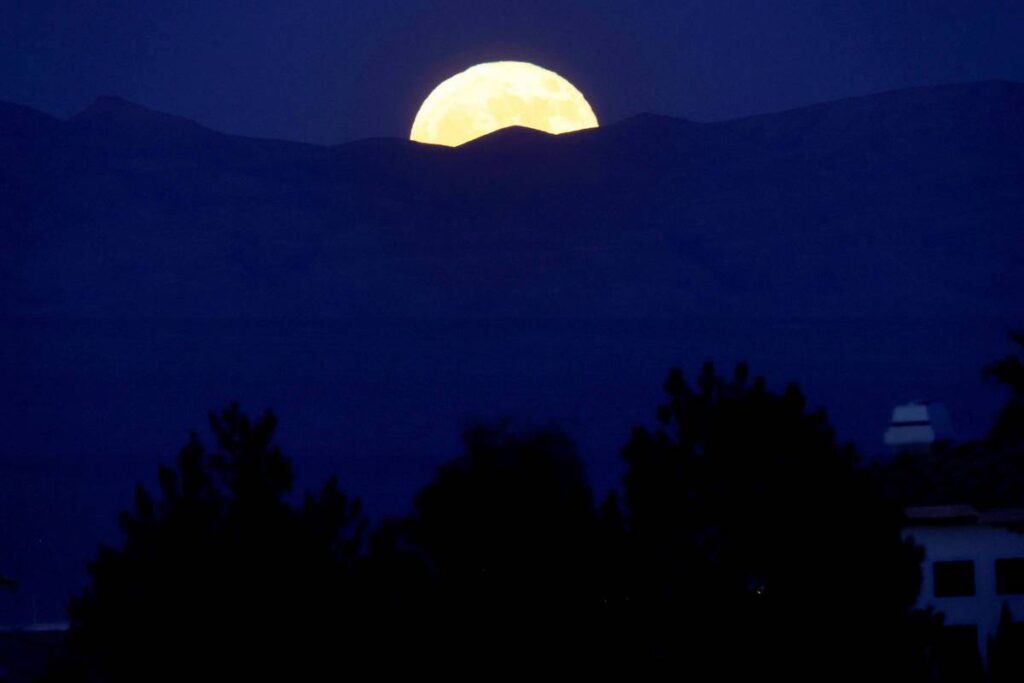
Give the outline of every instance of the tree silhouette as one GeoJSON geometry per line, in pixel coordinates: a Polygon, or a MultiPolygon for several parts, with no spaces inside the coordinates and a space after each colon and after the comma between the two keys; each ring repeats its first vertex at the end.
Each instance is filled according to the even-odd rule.
{"type": "Polygon", "coordinates": [[[501,425],[472,427],[464,433],[464,454],[440,468],[436,477],[416,498],[414,514],[408,519],[404,537],[419,550],[430,579],[429,611],[434,630],[419,633],[432,665],[443,671],[487,676],[560,664],[577,668],[595,660],[593,634],[601,603],[598,585],[600,569],[596,562],[597,523],[591,490],[572,442],[557,429],[541,429],[518,434],[501,425]]]}
{"type": "Polygon", "coordinates": [[[444,465],[415,499],[412,514],[382,523],[363,545],[367,521],[332,478],[320,491],[293,504],[291,463],[273,443],[274,415],[251,421],[235,405],[209,417],[217,448],[209,452],[194,434],[172,467],[160,467],[158,495],[138,485],[133,510],[120,515],[124,546],[102,548],[90,567],[91,583],[70,605],[69,656],[51,670],[51,678],[111,681],[322,677],[322,672],[371,668],[380,676],[428,672],[453,677],[484,677],[558,669],[574,675],[618,673],[649,676],[715,670],[714,678],[778,675],[790,680],[865,676],[878,671],[902,680],[933,680],[941,663],[940,617],[911,609],[920,584],[920,549],[901,537],[901,513],[851,447],[839,445],[823,411],[810,411],[795,384],[778,395],[740,364],[731,378],[720,377],[708,363],[692,386],[674,369],[665,384],[668,400],[657,409],[657,429],[636,428],[622,452],[626,467],[622,489],[597,508],[574,444],[554,427],[515,433],[505,424],[467,428],[462,455],[444,465]]]}
{"type": "MultiPolygon", "coordinates": [[[[989,440],[998,445],[1013,447],[1019,450],[1024,446],[1024,356],[1015,356],[1011,355],[987,366],[984,372],[986,376],[1000,383],[1009,389],[1011,393],[1010,399],[998,416],[988,435],[989,440]]],[[[1024,330],[1010,333],[1011,339],[1024,351],[1024,330]]]]}
{"type": "Polygon", "coordinates": [[[314,670],[358,629],[347,606],[355,604],[350,578],[365,524],[357,502],[349,500],[333,479],[319,492],[293,507],[287,500],[293,481],[290,463],[272,441],[276,420],[269,412],[253,423],[235,405],[209,418],[219,449],[209,454],[194,433],[173,467],[159,468],[160,497],[154,497],[141,485],[136,487],[134,511],[119,516],[125,540],[122,548],[102,547],[90,567],[91,585],[70,604],[71,631],[68,639],[73,656],[60,671],[105,680],[188,680],[221,677],[236,679],[259,675],[289,677],[314,670]]]}
{"type": "Polygon", "coordinates": [[[1014,621],[1008,604],[1004,602],[1001,611],[999,624],[995,636],[990,636],[988,643],[988,658],[989,680],[993,683],[1009,683],[1024,680],[1024,622],[1014,621]]]}
{"type": "Polygon", "coordinates": [[[681,668],[714,667],[722,676],[772,672],[793,679],[815,679],[841,666],[845,673],[891,661],[897,632],[904,628],[920,584],[920,551],[900,536],[901,510],[887,503],[850,446],[838,446],[824,411],[808,412],[802,392],[793,384],[780,395],[768,390],[762,378],[750,379],[746,365],[740,363],[731,379],[720,377],[708,362],[693,386],[675,369],[664,386],[669,400],[656,411],[661,426],[653,431],[637,427],[622,454],[628,468],[623,481],[627,525],[632,541],[632,565],[624,591],[638,602],[648,628],[641,642],[648,643],[645,655],[681,668]]]}

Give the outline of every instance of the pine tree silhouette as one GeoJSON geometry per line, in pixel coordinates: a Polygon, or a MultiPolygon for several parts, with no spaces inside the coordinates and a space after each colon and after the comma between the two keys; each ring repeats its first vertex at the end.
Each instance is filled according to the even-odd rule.
{"type": "Polygon", "coordinates": [[[622,453],[627,466],[624,482],[626,520],[634,550],[628,589],[648,625],[646,655],[683,670],[698,666],[716,670],[719,677],[774,674],[797,680],[814,680],[840,665],[847,674],[861,667],[865,672],[893,659],[899,629],[904,628],[920,584],[920,552],[900,534],[901,511],[883,498],[880,489],[862,468],[852,447],[838,445],[824,411],[807,412],[805,396],[792,384],[780,395],[768,390],[762,377],[751,379],[746,364],[740,364],[730,379],[720,377],[708,362],[692,386],[674,369],[665,384],[668,401],[658,408],[659,429],[637,428],[622,453]]]}
{"type": "Polygon", "coordinates": [[[350,500],[332,479],[317,495],[307,495],[301,506],[292,506],[287,499],[294,479],[289,461],[272,441],[276,420],[269,411],[253,423],[234,405],[209,418],[219,449],[208,453],[194,433],[173,466],[159,469],[159,496],[154,497],[141,485],[136,487],[134,510],[119,516],[125,541],[121,548],[103,547],[90,567],[91,583],[71,604],[70,658],[55,669],[68,677],[117,681],[235,679],[263,676],[290,678],[316,670],[359,630],[353,621],[355,600],[351,577],[365,525],[358,502],[350,500]]]}

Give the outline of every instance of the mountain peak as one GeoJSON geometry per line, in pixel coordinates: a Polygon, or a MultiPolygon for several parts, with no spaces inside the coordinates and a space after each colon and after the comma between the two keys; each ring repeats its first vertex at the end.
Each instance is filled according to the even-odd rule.
{"type": "Polygon", "coordinates": [[[517,150],[533,146],[539,141],[544,141],[552,139],[553,135],[544,131],[524,126],[515,125],[502,128],[460,145],[460,149],[506,149],[517,150]]]}
{"type": "Polygon", "coordinates": [[[190,119],[153,110],[120,97],[111,95],[98,96],[92,104],[71,118],[71,123],[81,125],[96,126],[112,125],[122,130],[130,130],[141,133],[162,130],[167,131],[172,130],[181,133],[191,133],[212,134],[213,132],[190,119]]]}
{"type": "Polygon", "coordinates": [[[47,133],[59,125],[59,121],[53,117],[49,115],[26,106],[4,102],[0,102],[0,140],[5,140],[9,142],[13,140],[23,140],[47,133]]]}
{"type": "Polygon", "coordinates": [[[112,95],[100,95],[87,107],[71,118],[75,120],[83,120],[106,116],[117,115],[155,116],[172,118],[170,116],[131,102],[121,97],[112,95]]]}
{"type": "Polygon", "coordinates": [[[112,110],[120,108],[136,108],[141,109],[144,108],[131,102],[121,97],[113,95],[99,95],[87,109],[90,110],[112,110]]]}

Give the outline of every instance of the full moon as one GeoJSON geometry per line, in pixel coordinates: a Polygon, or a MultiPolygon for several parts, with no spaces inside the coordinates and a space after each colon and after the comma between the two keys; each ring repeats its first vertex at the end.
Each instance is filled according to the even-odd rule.
{"type": "Polygon", "coordinates": [[[425,143],[456,146],[508,126],[523,126],[555,134],[597,127],[599,122],[586,99],[569,81],[554,72],[526,62],[500,61],[476,65],[443,81],[429,94],[417,113],[410,134],[410,140],[425,143]]]}

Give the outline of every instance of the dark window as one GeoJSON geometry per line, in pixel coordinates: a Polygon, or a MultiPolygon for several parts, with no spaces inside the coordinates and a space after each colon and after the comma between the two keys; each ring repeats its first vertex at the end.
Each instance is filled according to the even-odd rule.
{"type": "Polygon", "coordinates": [[[995,564],[996,578],[996,590],[998,594],[1020,594],[1024,593],[1024,558],[1014,558],[1012,559],[998,559],[995,564]]]}
{"type": "Polygon", "coordinates": [[[945,561],[933,563],[934,593],[935,597],[950,597],[973,596],[975,592],[974,561],[945,561]]]}

